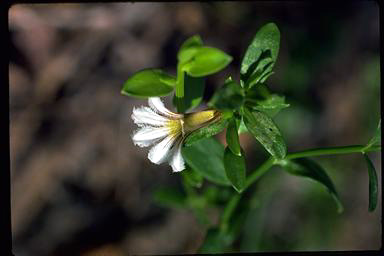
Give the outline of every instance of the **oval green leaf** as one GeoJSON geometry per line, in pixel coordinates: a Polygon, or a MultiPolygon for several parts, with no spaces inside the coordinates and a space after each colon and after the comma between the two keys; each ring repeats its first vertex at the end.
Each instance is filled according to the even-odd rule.
{"type": "MultiPolygon", "coordinates": [[[[255,61],[257,61],[262,53],[269,50],[272,62],[272,67],[277,59],[279,49],[280,39],[280,33],[278,27],[273,23],[268,23],[261,28],[256,34],[248,48],[243,58],[241,65],[241,74],[246,74],[249,68],[253,65],[255,61]]],[[[253,67],[254,70],[258,67],[253,67]]],[[[251,73],[254,71],[252,69],[251,73]]]]}
{"type": "Polygon", "coordinates": [[[212,182],[223,185],[230,185],[230,183],[226,176],[223,162],[224,146],[212,137],[200,140],[190,146],[186,146],[182,148],[182,154],[184,159],[189,166],[196,171],[212,182]]]}
{"type": "Polygon", "coordinates": [[[232,57],[220,50],[216,48],[208,47],[199,47],[196,53],[194,53],[192,58],[188,62],[183,65],[182,69],[190,75],[194,77],[200,77],[212,74],[218,72],[224,68],[232,61],[232,57]]]}
{"type": "Polygon", "coordinates": [[[132,96],[142,98],[152,97],[159,96],[163,96],[167,95],[173,91],[176,83],[176,78],[170,75],[159,69],[146,69],[135,73],[125,82],[123,88],[121,92],[124,95],[132,96]]]}
{"type": "Polygon", "coordinates": [[[224,165],[227,177],[237,192],[241,193],[243,190],[245,186],[246,182],[246,167],[244,153],[242,152],[240,156],[233,154],[231,150],[227,147],[224,152],[224,165]]]}
{"type": "Polygon", "coordinates": [[[312,160],[307,158],[300,158],[302,159],[287,160],[283,160],[279,162],[279,163],[285,170],[291,174],[298,176],[306,177],[318,182],[327,188],[328,191],[331,195],[337,205],[337,210],[340,214],[343,210],[343,207],[337,193],[334,185],[332,181],[323,168],[319,164],[312,160]]]}
{"type": "Polygon", "coordinates": [[[366,161],[368,171],[369,179],[369,212],[374,211],[377,205],[378,191],[378,181],[376,171],[374,166],[372,162],[369,157],[365,154],[363,154],[364,157],[366,161]]]}
{"type": "Polygon", "coordinates": [[[257,111],[252,112],[246,108],[244,108],[244,112],[243,119],[246,126],[248,130],[262,145],[271,155],[278,159],[284,158],[286,154],[286,145],[280,131],[273,121],[269,116],[264,113],[257,111]]]}
{"type": "Polygon", "coordinates": [[[239,141],[238,130],[237,123],[235,118],[233,118],[229,121],[226,133],[226,139],[228,146],[234,155],[241,156],[241,149],[239,141]]]}
{"type": "Polygon", "coordinates": [[[199,35],[194,35],[186,40],[182,45],[178,53],[178,58],[179,62],[183,63],[187,62],[196,54],[198,50],[203,44],[202,40],[199,35]]]}

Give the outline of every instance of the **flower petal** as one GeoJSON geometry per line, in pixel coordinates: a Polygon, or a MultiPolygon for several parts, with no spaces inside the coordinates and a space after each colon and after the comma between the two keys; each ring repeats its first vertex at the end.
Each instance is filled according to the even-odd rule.
{"type": "Polygon", "coordinates": [[[184,116],[181,114],[177,114],[170,111],[165,107],[163,103],[159,97],[152,97],[148,99],[148,103],[151,108],[156,112],[160,113],[162,115],[172,118],[181,118],[184,116]]]}
{"type": "Polygon", "coordinates": [[[182,139],[180,138],[176,147],[174,150],[173,155],[169,162],[172,168],[173,172],[179,172],[185,169],[185,165],[184,160],[181,153],[181,149],[183,142],[182,144],[182,139]]]}
{"type": "Polygon", "coordinates": [[[147,127],[143,127],[135,132],[132,137],[132,139],[135,145],[137,145],[141,147],[145,147],[149,146],[153,144],[157,141],[165,137],[169,134],[169,129],[166,127],[155,127],[145,126],[147,127]]]}
{"type": "Polygon", "coordinates": [[[148,159],[152,162],[156,164],[158,164],[162,163],[167,160],[171,153],[172,153],[172,149],[174,148],[174,143],[177,137],[173,136],[168,136],[159,143],[151,148],[148,154],[148,159]]]}
{"type": "Polygon", "coordinates": [[[163,126],[168,120],[167,118],[160,115],[154,112],[151,108],[147,107],[142,107],[138,108],[134,108],[131,116],[134,122],[140,126],[146,125],[159,126],[163,126]]]}

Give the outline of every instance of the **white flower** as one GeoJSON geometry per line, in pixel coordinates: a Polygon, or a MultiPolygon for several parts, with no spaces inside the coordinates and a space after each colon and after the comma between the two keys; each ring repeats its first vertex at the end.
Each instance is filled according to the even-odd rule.
{"type": "Polygon", "coordinates": [[[211,110],[203,111],[196,113],[184,114],[179,114],[169,111],[158,97],[151,97],[148,101],[150,107],[133,108],[132,120],[141,128],[134,132],[132,137],[134,144],[144,148],[153,145],[148,154],[149,160],[155,164],[159,164],[167,161],[171,165],[173,172],[179,172],[185,169],[185,165],[184,160],[181,154],[181,149],[184,139],[193,131],[209,123],[214,120],[217,120],[220,115],[219,111],[211,110]]]}

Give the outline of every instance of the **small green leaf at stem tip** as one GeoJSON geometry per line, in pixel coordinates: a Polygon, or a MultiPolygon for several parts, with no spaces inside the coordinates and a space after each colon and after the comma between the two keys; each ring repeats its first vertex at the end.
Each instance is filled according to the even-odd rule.
{"type": "Polygon", "coordinates": [[[176,84],[176,78],[170,75],[159,69],[144,69],[133,74],[124,84],[121,94],[131,96],[142,98],[161,96],[167,95],[173,91],[176,84]]]}
{"type": "Polygon", "coordinates": [[[209,75],[218,72],[224,68],[232,61],[232,57],[220,50],[216,48],[208,47],[199,47],[197,51],[189,61],[183,65],[182,69],[190,75],[194,77],[200,77],[209,75]]]}
{"type": "Polygon", "coordinates": [[[286,145],[280,131],[276,125],[271,118],[262,112],[256,111],[250,112],[252,111],[244,107],[243,112],[243,119],[246,126],[248,130],[262,145],[271,155],[278,159],[283,159],[286,154],[286,145]]]}
{"type": "Polygon", "coordinates": [[[183,147],[182,150],[182,154],[185,161],[189,166],[208,180],[217,184],[222,185],[230,185],[230,183],[226,176],[224,168],[223,160],[224,148],[222,144],[212,137],[204,139],[202,139],[196,142],[192,145],[183,147]]]}
{"type": "Polygon", "coordinates": [[[226,147],[225,151],[224,152],[224,165],[226,174],[233,187],[235,188],[237,192],[241,193],[243,190],[245,186],[246,182],[246,172],[245,157],[243,152],[242,151],[240,156],[233,154],[229,147],[226,147]]]}
{"type": "Polygon", "coordinates": [[[182,45],[178,53],[178,58],[179,62],[183,63],[187,62],[192,58],[194,57],[198,50],[203,44],[203,43],[199,35],[194,35],[186,40],[182,45]]]}
{"type": "Polygon", "coordinates": [[[299,158],[301,159],[287,160],[282,160],[277,162],[288,172],[293,175],[299,176],[306,177],[318,182],[324,186],[329,192],[337,205],[337,210],[340,214],[343,210],[343,207],[340,200],[335,188],[334,184],[325,171],[319,164],[312,160],[308,158],[299,158]]]}
{"type": "Polygon", "coordinates": [[[228,146],[234,155],[241,156],[241,149],[239,141],[238,130],[237,124],[235,118],[233,118],[229,121],[226,133],[226,139],[228,146]]]}
{"type": "Polygon", "coordinates": [[[378,181],[376,171],[374,166],[372,162],[369,157],[365,154],[363,152],[363,155],[366,161],[368,171],[369,179],[369,211],[371,212],[375,210],[377,205],[378,191],[378,181]]]}

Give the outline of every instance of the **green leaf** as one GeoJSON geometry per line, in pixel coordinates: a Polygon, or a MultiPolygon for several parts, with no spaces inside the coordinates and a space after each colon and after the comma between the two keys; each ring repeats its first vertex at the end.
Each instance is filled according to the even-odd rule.
{"type": "Polygon", "coordinates": [[[309,178],[318,182],[327,188],[328,191],[331,195],[337,205],[338,212],[340,213],[344,210],[340,200],[333,183],[323,168],[319,164],[312,160],[307,158],[299,158],[301,159],[287,160],[283,160],[278,163],[285,169],[285,170],[291,174],[295,175],[309,178]]]}
{"type": "MultiPolygon", "coordinates": [[[[272,70],[274,62],[273,61],[271,57],[264,57],[264,54],[261,54],[259,60],[253,63],[246,74],[241,74],[241,79],[245,85],[246,88],[250,88],[259,83],[261,83],[265,81],[269,76],[273,74],[272,70]]],[[[269,50],[265,52],[270,52],[269,50]]]]}
{"type": "Polygon", "coordinates": [[[229,121],[226,133],[226,139],[228,146],[234,155],[241,156],[241,150],[239,140],[237,123],[235,118],[233,118],[229,121]]]}
{"type": "Polygon", "coordinates": [[[240,156],[233,154],[231,150],[227,147],[224,152],[224,165],[227,177],[237,192],[241,193],[243,190],[245,186],[246,182],[246,167],[244,153],[242,152],[240,156]]]}
{"type": "Polygon", "coordinates": [[[196,53],[197,53],[199,49],[203,44],[203,43],[199,35],[194,35],[186,40],[182,45],[178,53],[178,58],[179,62],[183,63],[187,62],[192,58],[193,58],[196,53]]]}
{"type": "Polygon", "coordinates": [[[261,112],[257,111],[252,112],[246,108],[244,108],[244,112],[243,119],[244,117],[244,122],[248,130],[263,146],[271,155],[278,159],[284,158],[286,154],[286,145],[282,136],[278,128],[270,117],[265,114],[261,112]]]}
{"type": "Polygon", "coordinates": [[[243,75],[248,74],[247,76],[242,78],[244,84],[248,80],[249,76],[256,71],[261,73],[257,74],[253,79],[261,77],[267,73],[271,72],[273,66],[276,61],[279,51],[280,43],[280,31],[274,23],[268,23],[261,28],[256,34],[244,55],[241,65],[240,73],[243,75]],[[266,56],[261,56],[262,54],[266,54],[266,56]],[[270,66],[266,68],[266,65],[270,65],[270,66]]]}
{"type": "Polygon", "coordinates": [[[197,142],[190,146],[182,147],[182,153],[183,157],[187,164],[193,169],[201,174],[207,179],[215,183],[223,185],[229,185],[230,183],[227,178],[225,173],[223,161],[224,147],[218,141],[211,137],[197,141],[197,142]]]}
{"type": "MultiPolygon", "coordinates": [[[[185,73],[184,76],[184,99],[183,97],[184,102],[183,106],[185,110],[181,112],[185,112],[194,108],[198,106],[201,102],[203,98],[204,90],[205,86],[204,79],[203,77],[192,77],[185,73]]],[[[173,102],[176,106],[176,96],[174,96],[173,98],[173,102]]]]}
{"type": "Polygon", "coordinates": [[[381,140],[381,120],[380,118],[378,125],[378,126],[373,137],[371,139],[364,149],[362,150],[363,152],[370,148],[381,140]]]}
{"type": "Polygon", "coordinates": [[[217,72],[224,68],[232,61],[232,57],[220,50],[215,48],[209,47],[199,47],[196,53],[194,53],[192,58],[188,62],[183,65],[182,69],[186,72],[191,76],[196,77],[200,77],[212,74],[217,72]]]}
{"type": "Polygon", "coordinates": [[[199,173],[191,168],[192,167],[187,166],[185,170],[181,172],[181,174],[185,181],[190,185],[194,187],[200,188],[202,186],[203,182],[203,176],[199,173]]]}
{"type": "MultiPolygon", "coordinates": [[[[259,59],[260,55],[264,52],[270,51],[270,55],[272,63],[271,68],[272,68],[277,58],[278,53],[279,49],[280,39],[280,33],[278,27],[273,23],[268,23],[261,28],[256,34],[248,48],[243,58],[241,65],[241,74],[246,74],[253,64],[259,59]]],[[[268,60],[265,60],[264,63],[260,64],[265,65],[268,60]]],[[[258,67],[251,67],[255,70],[258,67]]],[[[252,69],[249,73],[253,73],[252,69]]]]}
{"type": "Polygon", "coordinates": [[[244,123],[244,119],[242,116],[241,121],[239,121],[239,126],[238,133],[241,134],[247,132],[249,132],[245,124],[244,123]]]}
{"type": "Polygon", "coordinates": [[[172,208],[180,208],[185,207],[187,206],[186,195],[181,192],[180,191],[173,188],[165,187],[163,188],[159,188],[154,191],[153,198],[156,203],[162,206],[172,208]]]}
{"type": "Polygon", "coordinates": [[[176,78],[172,76],[167,74],[163,71],[159,69],[146,69],[135,73],[125,82],[123,88],[121,92],[124,95],[132,96],[142,98],[159,96],[163,96],[167,95],[173,91],[176,83],[176,78]]]}
{"type": "Polygon", "coordinates": [[[378,191],[378,181],[376,171],[374,166],[372,162],[369,157],[365,154],[363,154],[367,164],[369,179],[369,210],[370,212],[374,211],[377,205],[378,191]]]}
{"type": "Polygon", "coordinates": [[[197,141],[198,141],[202,139],[211,137],[219,133],[226,127],[228,123],[228,119],[222,118],[220,120],[208,125],[204,127],[202,127],[194,131],[185,138],[184,144],[187,146],[191,145],[197,141]]]}
{"type": "Polygon", "coordinates": [[[217,90],[208,103],[208,106],[213,107],[220,110],[228,110],[232,111],[242,106],[244,101],[244,93],[242,88],[235,82],[231,80],[227,80],[227,81],[222,87],[217,90]]]}
{"type": "Polygon", "coordinates": [[[275,94],[271,94],[268,98],[261,100],[256,100],[255,103],[256,103],[253,107],[253,109],[261,111],[267,114],[271,117],[275,116],[281,110],[290,106],[289,104],[285,103],[285,98],[286,97],[275,94]]]}

